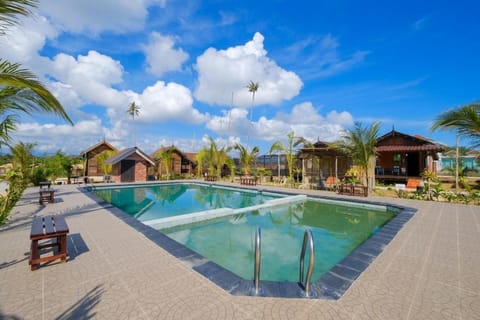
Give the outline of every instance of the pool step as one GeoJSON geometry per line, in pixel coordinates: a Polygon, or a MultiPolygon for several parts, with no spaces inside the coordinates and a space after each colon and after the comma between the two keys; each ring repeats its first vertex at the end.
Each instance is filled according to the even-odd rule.
{"type": "Polygon", "coordinates": [[[304,195],[296,195],[294,196],[289,196],[281,198],[269,200],[262,204],[238,209],[222,208],[209,210],[169,217],[144,221],[141,222],[158,230],[175,227],[183,225],[195,223],[199,222],[247,212],[257,210],[271,208],[277,206],[281,206],[304,201],[308,198],[304,195]]]}

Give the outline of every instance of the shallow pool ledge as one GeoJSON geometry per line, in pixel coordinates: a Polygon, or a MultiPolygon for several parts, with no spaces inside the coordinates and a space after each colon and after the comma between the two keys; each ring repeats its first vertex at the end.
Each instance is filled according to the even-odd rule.
{"type": "Polygon", "coordinates": [[[158,230],[162,229],[171,228],[187,224],[191,224],[203,221],[215,219],[231,215],[240,214],[251,211],[256,210],[270,208],[276,206],[292,203],[304,201],[308,198],[304,195],[297,195],[295,196],[291,196],[269,200],[262,204],[237,209],[225,208],[220,208],[175,216],[143,221],[142,223],[158,230]]]}
{"type": "Polygon", "coordinates": [[[144,224],[150,226],[155,229],[161,229],[170,228],[186,224],[189,224],[198,222],[217,218],[235,214],[234,210],[229,208],[218,208],[220,209],[215,209],[198,212],[176,216],[169,217],[151,220],[147,221],[143,221],[144,224]]]}

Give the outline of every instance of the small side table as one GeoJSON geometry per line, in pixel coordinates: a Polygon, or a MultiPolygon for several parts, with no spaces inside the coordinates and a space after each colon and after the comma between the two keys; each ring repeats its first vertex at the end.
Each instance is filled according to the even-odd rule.
{"type": "Polygon", "coordinates": [[[33,219],[32,224],[30,237],[31,241],[31,247],[29,261],[32,271],[38,269],[40,263],[52,261],[60,258],[62,262],[65,262],[67,258],[67,244],[66,237],[69,232],[69,229],[64,218],[61,216],[46,216],[44,217],[37,217],[33,219]],[[40,257],[39,249],[49,248],[51,247],[53,251],[52,256],[40,257]],[[51,239],[49,243],[40,243],[38,241],[51,239]],[[55,254],[55,247],[58,247],[58,252],[55,254]]]}

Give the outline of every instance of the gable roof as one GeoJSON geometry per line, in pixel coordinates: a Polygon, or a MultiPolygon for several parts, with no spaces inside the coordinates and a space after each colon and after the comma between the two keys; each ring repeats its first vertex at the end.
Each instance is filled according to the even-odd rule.
{"type": "Polygon", "coordinates": [[[197,153],[187,152],[184,153],[185,156],[190,162],[195,163],[196,161],[196,157],[197,153]]]}
{"type": "Polygon", "coordinates": [[[170,149],[170,148],[174,148],[174,150],[172,150],[181,156],[181,157],[186,159],[193,163],[195,163],[195,159],[196,153],[184,153],[174,146],[169,146],[171,147],[161,147],[150,154],[151,159],[155,159],[156,154],[159,152],[170,149]]]}
{"type": "Polygon", "coordinates": [[[113,151],[114,151],[118,150],[112,145],[104,140],[100,142],[99,142],[92,146],[82,151],[81,151],[80,155],[83,155],[90,152],[94,150],[102,145],[105,145],[113,151]]]}
{"type": "Polygon", "coordinates": [[[116,155],[107,159],[105,162],[107,164],[113,165],[118,163],[132,155],[136,154],[138,155],[154,167],[155,163],[153,159],[137,147],[132,147],[130,148],[126,148],[121,151],[116,155]]]}
{"type": "Polygon", "coordinates": [[[445,150],[445,146],[434,141],[419,135],[415,135],[413,136],[393,130],[388,133],[384,135],[377,139],[376,144],[377,148],[377,152],[382,152],[386,151],[395,152],[424,151],[433,151],[440,152],[445,150]],[[390,144],[387,142],[396,138],[397,137],[402,138],[390,144]]]}

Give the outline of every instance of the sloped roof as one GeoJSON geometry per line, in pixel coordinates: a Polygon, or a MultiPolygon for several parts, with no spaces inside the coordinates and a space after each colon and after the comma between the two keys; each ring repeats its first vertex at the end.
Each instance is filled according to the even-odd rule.
{"type": "Polygon", "coordinates": [[[322,141],[318,140],[320,141],[315,142],[312,147],[304,147],[299,150],[299,153],[312,154],[327,156],[345,156],[344,152],[341,149],[337,147],[332,146],[331,143],[326,142],[322,141]]]}
{"type": "Polygon", "coordinates": [[[185,152],[184,154],[187,159],[193,163],[197,162],[196,161],[196,157],[197,153],[188,152],[190,153],[185,152]]]}
{"type": "Polygon", "coordinates": [[[406,152],[411,151],[435,151],[440,152],[445,150],[445,146],[441,144],[437,143],[430,139],[424,137],[420,135],[410,135],[406,134],[393,130],[388,133],[378,138],[376,143],[377,147],[377,152],[388,151],[406,152]],[[401,137],[403,140],[398,140],[393,144],[388,144],[388,140],[395,137],[401,137]]]}
{"type": "Polygon", "coordinates": [[[441,151],[444,149],[442,146],[436,145],[419,145],[415,146],[409,145],[388,145],[384,146],[380,146],[376,148],[377,152],[392,151],[404,152],[413,151],[441,151]]]}
{"type": "Polygon", "coordinates": [[[175,148],[175,150],[174,151],[178,153],[182,158],[185,158],[194,163],[196,161],[195,159],[196,153],[188,153],[180,151],[180,150],[173,146],[169,146],[171,147],[161,147],[156,150],[150,154],[151,159],[155,159],[155,155],[159,152],[164,151],[162,150],[167,150],[171,148],[175,148]]]}
{"type": "Polygon", "coordinates": [[[143,158],[146,161],[154,167],[155,163],[153,159],[137,147],[130,147],[132,148],[127,148],[121,151],[116,155],[107,159],[105,162],[107,164],[113,165],[120,162],[125,159],[131,156],[132,155],[136,154],[143,158]]]}
{"type": "Polygon", "coordinates": [[[104,140],[100,142],[99,142],[92,146],[82,151],[81,151],[80,155],[83,155],[94,150],[104,144],[105,145],[111,149],[111,150],[116,151],[117,149],[112,145],[104,140]]]}

